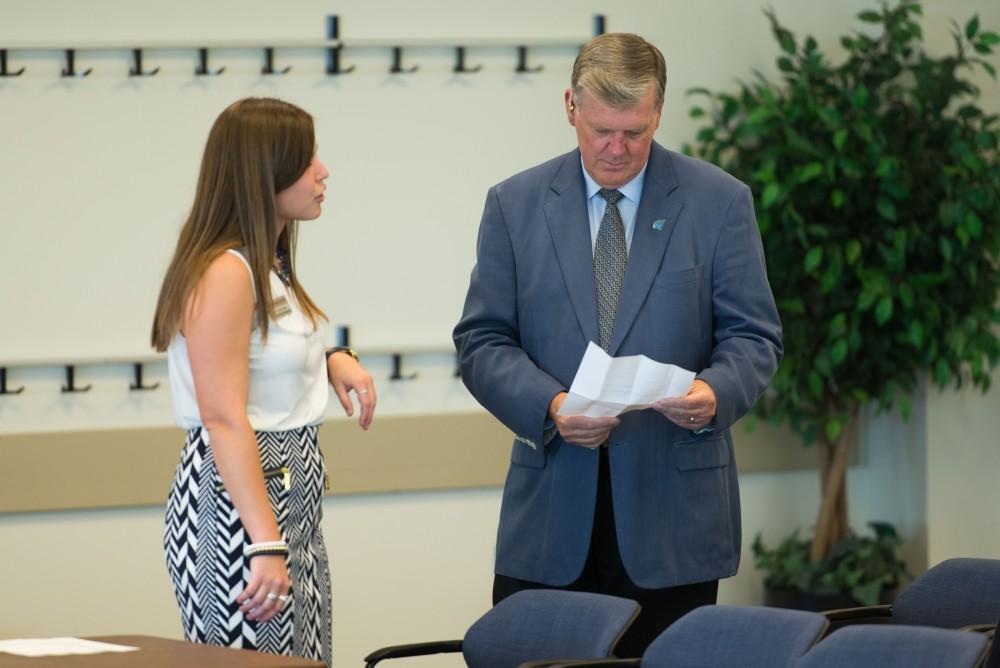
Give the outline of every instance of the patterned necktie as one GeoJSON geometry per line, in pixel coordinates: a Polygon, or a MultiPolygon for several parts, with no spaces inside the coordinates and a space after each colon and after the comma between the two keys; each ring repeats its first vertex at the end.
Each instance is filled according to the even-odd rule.
{"type": "Polygon", "coordinates": [[[627,254],[624,226],[616,203],[624,196],[618,190],[601,189],[600,193],[607,203],[596,240],[594,256],[594,266],[600,345],[605,351],[609,351],[612,337],[617,306],[626,270],[627,254]]]}

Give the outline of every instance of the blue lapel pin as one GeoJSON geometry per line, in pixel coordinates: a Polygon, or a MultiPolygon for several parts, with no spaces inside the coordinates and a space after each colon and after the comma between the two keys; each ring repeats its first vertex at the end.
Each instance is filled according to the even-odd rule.
{"type": "Polygon", "coordinates": [[[658,219],[652,222],[652,229],[655,231],[662,231],[665,223],[665,219],[658,219]]]}

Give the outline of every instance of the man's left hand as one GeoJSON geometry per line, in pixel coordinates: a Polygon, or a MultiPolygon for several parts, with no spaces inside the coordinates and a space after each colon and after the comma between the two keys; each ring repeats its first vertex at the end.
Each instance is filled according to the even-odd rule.
{"type": "Polygon", "coordinates": [[[681,397],[662,398],[653,403],[652,407],[675,424],[687,430],[696,431],[705,427],[714,419],[716,412],[716,398],[713,390],[707,383],[696,378],[685,396],[681,397]]]}

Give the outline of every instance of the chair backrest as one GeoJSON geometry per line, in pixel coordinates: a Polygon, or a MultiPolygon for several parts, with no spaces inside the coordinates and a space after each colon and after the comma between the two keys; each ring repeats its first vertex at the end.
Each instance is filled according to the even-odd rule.
{"type": "Polygon", "coordinates": [[[693,668],[697,667],[726,668],[779,668],[791,665],[816,643],[828,625],[827,619],[822,615],[812,612],[766,607],[711,605],[697,608],[676,621],[656,638],[643,655],[641,662],[641,668],[693,668]]]}
{"type": "Polygon", "coordinates": [[[1000,616],[1000,560],[990,559],[958,558],[943,561],[914,580],[896,599],[893,605],[893,622],[898,624],[958,628],[969,625],[995,623],[1000,616]]]}
{"type": "Polygon", "coordinates": [[[619,639],[638,614],[641,606],[633,600],[605,595],[555,590],[523,590],[505,598],[470,627],[463,640],[463,654],[469,668],[515,668],[522,663],[533,660],[569,658],[594,659],[608,657],[619,639]]]}
{"type": "Polygon", "coordinates": [[[979,665],[987,645],[987,638],[981,633],[927,627],[876,624],[848,626],[836,631],[816,645],[796,664],[796,668],[839,668],[847,666],[851,668],[973,668],[979,665]]]}

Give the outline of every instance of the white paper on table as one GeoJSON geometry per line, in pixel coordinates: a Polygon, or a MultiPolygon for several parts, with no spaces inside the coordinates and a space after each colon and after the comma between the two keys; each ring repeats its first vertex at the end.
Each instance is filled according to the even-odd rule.
{"type": "Polygon", "coordinates": [[[594,417],[612,417],[628,411],[648,408],[659,398],[682,396],[686,394],[696,374],[675,365],[657,362],[643,355],[638,355],[612,358],[600,347],[590,341],[567,396],[558,411],[558,415],[582,415],[594,417]]]}
{"type": "Polygon", "coordinates": [[[28,638],[4,640],[0,640],[0,652],[29,657],[93,654],[108,652],[124,652],[135,651],[140,648],[94,641],[71,637],[57,637],[53,638],[28,638]]]}

